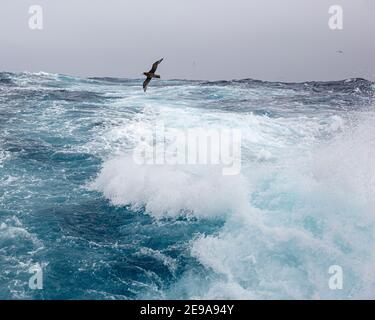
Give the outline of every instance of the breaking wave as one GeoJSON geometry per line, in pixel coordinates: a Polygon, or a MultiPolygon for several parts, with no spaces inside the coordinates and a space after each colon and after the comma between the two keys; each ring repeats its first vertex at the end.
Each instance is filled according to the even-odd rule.
{"type": "Polygon", "coordinates": [[[155,82],[146,96],[142,93],[139,80],[104,78],[83,79],[43,73],[1,73],[0,132],[0,213],[1,268],[6,271],[0,279],[1,298],[28,297],[37,299],[64,298],[128,299],[147,298],[279,299],[372,298],[375,291],[375,255],[373,251],[375,230],[375,140],[374,83],[361,79],[330,82],[278,83],[250,80],[210,82],[175,80],[155,82]],[[138,165],[132,157],[140,136],[152,131],[158,121],[164,122],[167,135],[171,137],[176,131],[199,127],[211,130],[239,129],[241,133],[241,173],[231,176],[224,176],[220,166],[200,165],[138,165]],[[48,287],[40,294],[27,289],[27,268],[35,263],[44,265],[48,287]],[[345,273],[343,290],[330,290],[328,268],[333,265],[340,265],[345,273]]]}

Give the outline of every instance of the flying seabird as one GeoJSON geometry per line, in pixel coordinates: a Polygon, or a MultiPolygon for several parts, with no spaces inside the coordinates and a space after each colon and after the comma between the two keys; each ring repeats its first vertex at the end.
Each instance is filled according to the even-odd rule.
{"type": "Polygon", "coordinates": [[[145,81],[143,83],[143,87],[145,93],[147,89],[147,87],[152,78],[160,78],[160,75],[156,75],[155,73],[159,64],[163,61],[163,58],[153,64],[151,70],[148,72],[144,72],[143,74],[147,77],[145,81]]]}

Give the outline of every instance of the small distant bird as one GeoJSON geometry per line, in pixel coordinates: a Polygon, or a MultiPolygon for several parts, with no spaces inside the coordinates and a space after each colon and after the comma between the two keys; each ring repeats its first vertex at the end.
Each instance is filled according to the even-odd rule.
{"type": "Polygon", "coordinates": [[[143,74],[147,77],[145,81],[143,82],[143,86],[144,92],[146,92],[148,84],[149,84],[152,78],[160,78],[160,75],[155,74],[156,71],[158,66],[163,60],[163,58],[153,64],[151,70],[148,72],[144,72],[143,74]]]}

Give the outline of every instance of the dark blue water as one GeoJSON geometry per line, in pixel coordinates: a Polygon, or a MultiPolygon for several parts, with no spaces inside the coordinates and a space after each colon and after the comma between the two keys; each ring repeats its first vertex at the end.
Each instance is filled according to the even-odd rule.
{"type": "Polygon", "coordinates": [[[371,297],[374,293],[375,256],[373,252],[375,195],[374,140],[374,83],[360,79],[323,83],[315,82],[292,84],[263,82],[252,80],[212,82],[169,80],[154,82],[145,96],[139,80],[104,78],[82,79],[62,75],[0,73],[0,298],[54,299],[225,298],[334,298],[371,297]],[[242,131],[242,170],[239,176],[224,179],[205,169],[200,169],[192,175],[179,168],[133,168],[128,156],[139,136],[157,120],[163,120],[168,127],[177,129],[194,127],[237,128],[242,131]],[[338,293],[327,289],[327,267],[333,264],[342,265],[347,272],[345,289],[338,293]],[[40,265],[43,271],[43,290],[29,289],[30,267],[40,265]]]}

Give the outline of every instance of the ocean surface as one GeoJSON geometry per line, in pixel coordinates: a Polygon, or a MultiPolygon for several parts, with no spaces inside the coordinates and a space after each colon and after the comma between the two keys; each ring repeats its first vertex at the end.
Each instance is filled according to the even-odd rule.
{"type": "Polygon", "coordinates": [[[45,73],[0,73],[0,299],[304,299],[375,298],[375,84],[361,78],[330,82],[282,83],[251,80],[207,82],[201,81],[162,80],[152,81],[146,95],[142,90],[142,81],[112,78],[81,78],[45,73]],[[226,177],[209,166],[137,166],[130,155],[139,137],[161,120],[169,131],[201,127],[208,129],[239,129],[242,135],[241,173],[226,177]],[[329,286],[329,269],[334,264],[343,269],[343,289],[334,291],[329,286]],[[34,290],[28,286],[35,264],[43,270],[43,290],[34,290]]]}

